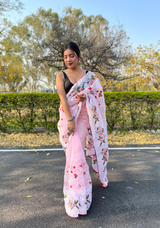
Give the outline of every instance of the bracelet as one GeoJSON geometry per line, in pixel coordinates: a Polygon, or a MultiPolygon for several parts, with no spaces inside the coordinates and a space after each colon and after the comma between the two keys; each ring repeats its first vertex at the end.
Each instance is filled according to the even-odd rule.
{"type": "Polygon", "coordinates": [[[72,117],[66,121],[68,121],[68,122],[76,118],[74,116],[72,117]]]}

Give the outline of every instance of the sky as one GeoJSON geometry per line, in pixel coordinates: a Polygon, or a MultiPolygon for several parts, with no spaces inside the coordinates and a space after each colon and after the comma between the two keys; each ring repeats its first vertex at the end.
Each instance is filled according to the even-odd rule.
{"type": "Polygon", "coordinates": [[[55,0],[57,1],[51,0],[20,0],[24,5],[25,10],[22,10],[22,15],[18,15],[18,18],[15,14],[11,14],[14,15],[14,20],[21,20],[25,17],[33,13],[36,13],[37,9],[41,7],[47,10],[51,8],[53,12],[56,12],[61,15],[64,8],[70,6],[73,8],[81,9],[86,16],[95,15],[101,14],[104,18],[108,20],[110,28],[114,25],[122,24],[125,31],[128,37],[131,37],[129,42],[134,49],[140,45],[144,46],[148,46],[151,44],[156,45],[158,40],[160,40],[160,0],[78,0],[80,1],[74,0],[55,0]]]}

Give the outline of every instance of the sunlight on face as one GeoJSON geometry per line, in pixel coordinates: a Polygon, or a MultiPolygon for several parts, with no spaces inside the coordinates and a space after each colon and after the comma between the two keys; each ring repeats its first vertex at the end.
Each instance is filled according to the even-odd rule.
{"type": "Polygon", "coordinates": [[[64,62],[66,65],[66,66],[70,68],[71,67],[75,67],[78,63],[78,57],[76,53],[70,49],[66,49],[64,52],[64,57],[63,55],[64,61],[64,62]]]}

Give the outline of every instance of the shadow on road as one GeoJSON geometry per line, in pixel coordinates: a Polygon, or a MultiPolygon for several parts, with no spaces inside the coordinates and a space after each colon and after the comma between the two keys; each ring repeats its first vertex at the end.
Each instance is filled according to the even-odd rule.
{"type": "MultiPolygon", "coordinates": [[[[81,228],[85,227],[92,228],[107,227],[111,228],[128,227],[160,228],[160,222],[160,155],[152,150],[144,150],[140,151],[111,151],[108,166],[109,185],[106,189],[102,188],[96,174],[90,169],[93,185],[93,201],[91,207],[86,216],[81,216],[77,219],[70,218],[66,215],[63,200],[63,178],[65,162],[65,154],[61,151],[52,152],[48,156],[46,152],[40,152],[12,153],[0,153],[0,165],[1,169],[0,176],[0,210],[2,213],[0,227],[5,228],[34,228],[38,227],[57,228],[62,227],[67,228],[71,227],[81,228]],[[32,178],[24,182],[28,177],[32,178]]],[[[87,162],[91,167],[91,162],[88,157],[87,162]]]]}

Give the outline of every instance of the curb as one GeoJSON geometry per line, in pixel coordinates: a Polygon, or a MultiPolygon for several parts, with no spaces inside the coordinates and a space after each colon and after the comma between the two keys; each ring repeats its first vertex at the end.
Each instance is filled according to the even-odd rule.
{"type": "MultiPolygon", "coordinates": [[[[49,151],[63,151],[63,148],[44,148],[40,149],[8,149],[0,150],[0,152],[37,152],[44,151],[42,152],[49,151]]],[[[160,150],[160,147],[156,146],[158,147],[115,147],[115,148],[113,147],[109,148],[109,152],[111,150],[160,150]]]]}

